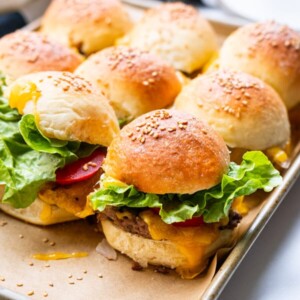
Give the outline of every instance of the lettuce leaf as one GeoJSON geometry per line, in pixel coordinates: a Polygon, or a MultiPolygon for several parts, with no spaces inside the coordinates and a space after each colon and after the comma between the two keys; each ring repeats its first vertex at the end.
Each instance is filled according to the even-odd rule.
{"type": "Polygon", "coordinates": [[[20,116],[16,110],[10,108],[6,99],[0,97],[0,185],[5,185],[5,192],[1,202],[5,203],[9,203],[16,208],[24,208],[28,206],[35,200],[40,189],[44,183],[51,181],[55,181],[56,177],[55,173],[58,168],[61,168],[67,164],[79,158],[89,156],[99,145],[90,145],[85,143],[60,141],[46,138],[38,129],[34,121],[34,117],[31,115],[20,116]]]}
{"type": "Polygon", "coordinates": [[[142,208],[146,207],[155,208],[159,208],[159,213],[163,221],[168,224],[184,221],[193,217],[202,215],[205,222],[210,223],[217,222],[228,215],[232,202],[236,197],[253,194],[258,188],[268,192],[281,183],[282,179],[279,173],[265,155],[259,151],[251,151],[244,154],[242,163],[238,165],[232,162],[229,167],[229,172],[223,176],[220,184],[210,189],[197,192],[194,194],[173,194],[159,195],[140,192],[133,185],[123,186],[110,182],[104,176],[102,187],[91,195],[90,200],[95,210],[103,211],[107,205],[116,206],[120,207],[125,206],[135,208],[142,208]]]}

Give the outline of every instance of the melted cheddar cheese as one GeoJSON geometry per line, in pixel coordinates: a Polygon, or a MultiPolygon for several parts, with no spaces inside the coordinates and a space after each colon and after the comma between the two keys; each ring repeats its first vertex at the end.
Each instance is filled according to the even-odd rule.
{"type": "Polygon", "coordinates": [[[32,255],[33,258],[39,260],[56,260],[72,258],[76,258],[87,257],[89,253],[85,252],[76,252],[68,253],[60,252],[56,252],[54,253],[46,254],[42,254],[40,253],[32,255]]]}
{"type": "Polygon", "coordinates": [[[152,211],[148,210],[141,213],[140,216],[147,224],[151,236],[153,240],[168,240],[174,243],[179,251],[186,259],[184,264],[176,268],[176,270],[181,276],[183,278],[191,279],[198,275],[205,269],[207,262],[207,249],[219,236],[218,224],[206,224],[195,227],[178,227],[164,223],[159,216],[155,214],[152,211]]]}
{"type": "Polygon", "coordinates": [[[25,82],[27,83],[13,85],[10,92],[9,100],[9,104],[12,108],[16,108],[20,114],[24,114],[24,109],[28,103],[33,102],[33,104],[37,101],[41,94],[38,90],[36,85],[34,83],[30,82],[25,82]]]}

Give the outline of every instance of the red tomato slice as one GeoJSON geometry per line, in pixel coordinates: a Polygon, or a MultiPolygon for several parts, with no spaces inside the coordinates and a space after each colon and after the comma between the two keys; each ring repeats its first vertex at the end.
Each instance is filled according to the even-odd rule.
{"type": "Polygon", "coordinates": [[[66,185],[86,180],[90,178],[95,174],[96,174],[101,167],[104,159],[106,155],[106,150],[98,148],[88,157],[82,158],[65,166],[65,167],[56,171],[56,182],[62,185],[66,185]]]}
{"type": "MultiPolygon", "coordinates": [[[[204,224],[204,221],[202,216],[198,216],[200,217],[194,217],[185,221],[181,222],[176,222],[171,224],[177,227],[191,227],[200,226],[204,224]]],[[[157,214],[159,214],[159,208],[151,208],[151,210],[157,214]]]]}

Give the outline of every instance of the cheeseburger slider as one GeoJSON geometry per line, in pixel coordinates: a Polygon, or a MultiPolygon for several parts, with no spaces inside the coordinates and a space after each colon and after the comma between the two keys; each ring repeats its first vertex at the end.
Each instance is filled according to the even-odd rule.
{"type": "Polygon", "coordinates": [[[42,71],[68,71],[73,72],[78,65],[82,62],[82,57],[74,51],[64,46],[50,40],[40,33],[27,31],[17,31],[0,38],[0,72],[5,75],[8,82],[10,82],[21,76],[31,73],[42,71]]]}
{"type": "Polygon", "coordinates": [[[217,50],[217,40],[216,35],[209,23],[202,17],[196,9],[191,6],[179,2],[163,4],[147,11],[141,20],[137,22],[131,31],[121,39],[116,42],[119,44],[134,47],[149,51],[157,55],[177,69],[186,73],[191,73],[199,69],[214,55],[217,50]]]}
{"type": "Polygon", "coordinates": [[[239,153],[243,153],[247,150],[266,150],[277,162],[282,163],[287,159],[287,155],[283,150],[289,141],[290,137],[290,126],[286,107],[275,90],[261,80],[243,72],[228,70],[230,69],[221,69],[199,76],[186,85],[176,99],[173,108],[190,113],[201,120],[204,120],[211,126],[222,136],[226,143],[232,150],[232,159],[239,153]]]}
{"type": "Polygon", "coordinates": [[[7,89],[7,99],[1,96],[0,115],[0,185],[4,191],[0,207],[4,211],[23,220],[36,224],[46,225],[61,222],[90,214],[91,210],[86,205],[86,195],[92,191],[100,176],[102,162],[105,155],[105,149],[119,132],[118,122],[113,110],[104,96],[87,81],[71,73],[54,71],[36,73],[20,77],[7,89]]]}
{"type": "Polygon", "coordinates": [[[247,25],[232,33],[225,41],[220,51],[219,59],[218,63],[221,68],[228,67],[251,74],[261,79],[273,87],[279,94],[289,110],[300,102],[300,34],[288,27],[279,24],[273,21],[268,21],[247,25]]]}
{"type": "Polygon", "coordinates": [[[117,47],[111,47],[103,50],[91,56],[76,69],[75,73],[85,78],[99,87],[107,98],[114,109],[119,120],[127,121],[149,111],[165,107],[171,105],[180,91],[181,87],[180,81],[177,77],[174,69],[159,58],[154,55],[147,52],[122,46],[117,47]]]}
{"type": "Polygon", "coordinates": [[[232,240],[235,227],[240,219],[240,215],[231,208],[235,198],[253,193],[259,188],[269,192],[281,182],[281,177],[262,152],[247,152],[240,166],[230,162],[226,144],[212,128],[188,114],[176,111],[158,110],[139,117],[122,129],[120,135],[115,138],[109,147],[103,168],[106,174],[101,176],[100,189],[89,196],[92,207],[100,212],[98,216],[107,240],[111,246],[127,255],[144,267],[150,264],[174,268],[184,278],[192,278],[203,271],[210,256],[220,247],[229,244],[232,240]]]}
{"type": "Polygon", "coordinates": [[[132,23],[127,13],[119,0],[67,0],[53,0],[42,18],[41,25],[41,31],[53,39],[67,46],[77,48],[83,54],[87,55],[113,45],[116,39],[121,37],[130,30],[132,23]]]}

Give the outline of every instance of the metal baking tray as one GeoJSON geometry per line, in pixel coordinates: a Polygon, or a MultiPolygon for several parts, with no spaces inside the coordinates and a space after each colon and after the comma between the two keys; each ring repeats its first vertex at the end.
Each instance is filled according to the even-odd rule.
{"type": "MultiPolygon", "coordinates": [[[[228,282],[250,249],[253,244],[267,224],[270,219],[298,178],[300,173],[300,152],[298,151],[299,145],[295,149],[293,155],[293,159],[291,164],[284,174],[282,184],[273,191],[250,227],[241,239],[240,239],[219,268],[209,286],[201,297],[202,300],[213,300],[218,298],[228,282]]],[[[236,23],[224,23],[208,17],[209,20],[218,34],[221,41],[234,30],[237,28],[236,23]]],[[[0,286],[0,299],[7,300],[17,299],[24,300],[30,298],[12,291],[6,288],[0,286]]],[[[133,9],[143,9],[155,6],[159,2],[149,0],[145,1],[127,0],[124,3],[131,4],[133,9]]],[[[34,30],[39,27],[40,21],[36,20],[24,28],[28,30],[34,30]]]]}

